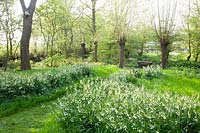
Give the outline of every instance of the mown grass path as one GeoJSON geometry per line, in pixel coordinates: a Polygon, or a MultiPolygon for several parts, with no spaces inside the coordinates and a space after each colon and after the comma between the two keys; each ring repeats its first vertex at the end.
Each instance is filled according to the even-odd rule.
{"type": "MultiPolygon", "coordinates": [[[[56,132],[61,133],[65,131],[60,130],[59,127],[53,118],[51,114],[51,109],[47,107],[58,100],[56,99],[61,97],[66,93],[68,93],[69,86],[66,87],[61,87],[60,92],[47,101],[45,100],[40,103],[39,103],[34,107],[29,107],[18,112],[14,114],[0,118],[0,133],[52,133],[56,132]]],[[[199,95],[200,93],[200,80],[197,78],[192,78],[179,75],[178,75],[172,70],[167,70],[166,69],[165,74],[162,78],[150,80],[146,80],[142,79],[137,82],[140,82],[146,88],[151,89],[155,89],[159,91],[165,91],[183,95],[199,95]]],[[[97,77],[106,78],[111,74],[119,71],[119,69],[115,66],[97,66],[99,65],[92,67],[93,75],[93,76],[88,78],[93,78],[97,77]]],[[[70,86],[76,85],[80,81],[76,81],[70,86]]]]}
{"type": "Polygon", "coordinates": [[[38,106],[31,108],[25,110],[13,115],[0,119],[0,132],[3,133],[30,133],[39,132],[43,127],[46,119],[48,118],[51,111],[46,109],[45,107],[42,107],[42,105],[38,105],[38,106]]]}

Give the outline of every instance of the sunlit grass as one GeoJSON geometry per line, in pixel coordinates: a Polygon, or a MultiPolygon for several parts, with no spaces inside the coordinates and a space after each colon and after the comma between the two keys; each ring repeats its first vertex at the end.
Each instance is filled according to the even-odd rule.
{"type": "Polygon", "coordinates": [[[176,93],[184,95],[191,95],[189,96],[196,95],[200,95],[200,80],[198,78],[192,77],[194,78],[188,77],[184,77],[180,75],[179,75],[173,70],[165,70],[164,73],[165,73],[164,76],[158,79],[148,80],[141,79],[140,84],[145,86],[146,88],[159,90],[160,91],[166,91],[172,93],[176,93]]]}
{"type": "MultiPolygon", "coordinates": [[[[65,132],[61,129],[60,125],[52,115],[51,112],[52,112],[51,108],[47,107],[53,103],[55,103],[57,98],[61,97],[65,94],[72,94],[77,92],[75,90],[67,91],[71,88],[76,88],[81,83],[78,81],[72,83],[71,87],[64,87],[60,89],[54,93],[36,98],[32,97],[27,101],[23,101],[23,100],[19,103],[15,102],[7,109],[8,113],[4,112],[5,114],[0,115],[6,115],[2,118],[0,118],[0,132],[4,133],[11,133],[36,132],[46,133],[47,132],[51,133],[56,132],[61,132],[59,133],[65,132]],[[9,114],[9,109],[11,109],[20,106],[24,106],[23,109],[16,111],[12,112],[13,116],[9,114]],[[43,104],[46,107],[42,107],[43,104]]],[[[149,94],[155,91],[159,92],[159,95],[169,93],[172,95],[181,96],[197,97],[200,93],[200,82],[198,78],[194,76],[190,77],[183,75],[176,70],[164,70],[164,74],[157,78],[147,79],[149,78],[135,78],[131,79],[134,85],[139,87],[144,86],[145,90],[148,89],[149,94]]],[[[107,79],[112,73],[117,73],[120,71],[122,74],[127,72],[120,69],[116,66],[110,65],[104,65],[90,65],[92,72],[92,77],[83,79],[86,83],[91,78],[96,78],[98,77],[107,79]]],[[[41,69],[42,70],[34,70],[23,72],[18,72],[21,73],[29,74],[45,71],[41,69]]],[[[110,104],[111,101],[108,100],[110,104]]],[[[83,95],[87,96],[86,94],[83,95]]],[[[131,70],[126,70],[129,71],[131,70]]]]}

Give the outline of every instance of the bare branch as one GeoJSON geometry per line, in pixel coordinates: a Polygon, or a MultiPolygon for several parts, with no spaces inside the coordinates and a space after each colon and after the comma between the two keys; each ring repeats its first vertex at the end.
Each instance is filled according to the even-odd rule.
{"type": "Polygon", "coordinates": [[[20,0],[21,6],[24,13],[27,9],[24,1],[25,0],[20,0]]]}

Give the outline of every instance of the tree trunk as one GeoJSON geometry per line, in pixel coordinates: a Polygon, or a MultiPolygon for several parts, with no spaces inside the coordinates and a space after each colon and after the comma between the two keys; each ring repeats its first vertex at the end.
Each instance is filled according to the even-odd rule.
{"type": "Polygon", "coordinates": [[[190,52],[187,58],[187,61],[190,61],[191,56],[190,52]]]}
{"type": "Polygon", "coordinates": [[[97,54],[98,46],[97,42],[95,40],[94,45],[94,61],[97,62],[98,60],[97,54]]]}
{"type": "Polygon", "coordinates": [[[188,46],[189,50],[189,54],[187,58],[187,62],[188,60],[189,62],[192,55],[191,44],[189,39],[189,48],[188,46]]]}
{"type": "Polygon", "coordinates": [[[6,71],[8,66],[9,56],[9,43],[8,34],[6,34],[6,41],[7,39],[6,48],[6,57],[4,63],[5,63],[4,66],[4,71],[6,71]]]}
{"type": "Polygon", "coordinates": [[[23,29],[22,33],[20,49],[21,55],[21,70],[27,70],[31,69],[30,60],[29,49],[29,45],[32,29],[32,23],[33,13],[34,13],[37,0],[31,0],[30,4],[28,8],[26,8],[24,0],[20,0],[24,15],[23,13],[23,29]]]}
{"type": "Polygon", "coordinates": [[[98,43],[96,39],[96,1],[98,0],[91,0],[92,2],[92,30],[94,45],[94,61],[97,62],[98,60],[98,56],[97,58],[98,53],[97,55],[98,49],[98,43]]]}
{"type": "Polygon", "coordinates": [[[125,37],[120,37],[119,45],[120,47],[120,57],[119,64],[119,68],[123,68],[124,64],[125,54],[125,44],[126,40],[125,37]]]}
{"type": "Polygon", "coordinates": [[[21,41],[21,45],[20,49],[21,53],[21,70],[27,70],[31,69],[30,61],[29,48],[29,44],[31,35],[32,27],[32,17],[30,16],[25,16],[24,14],[23,21],[23,29],[21,41]]]}
{"type": "Polygon", "coordinates": [[[189,46],[188,49],[189,47],[189,54],[187,58],[187,61],[191,61],[190,60],[192,54],[191,49],[191,34],[189,34],[189,38],[188,42],[189,46]]]}
{"type": "Polygon", "coordinates": [[[161,42],[162,58],[162,62],[161,60],[162,66],[162,68],[165,69],[167,64],[168,55],[168,51],[167,46],[168,48],[168,43],[164,41],[165,42],[161,42]]]}
{"type": "Polygon", "coordinates": [[[85,43],[81,43],[81,50],[82,60],[86,59],[85,58],[86,50],[85,46],[86,44],[85,43]]]}
{"type": "Polygon", "coordinates": [[[51,45],[50,52],[51,62],[50,67],[53,67],[53,53],[54,41],[55,33],[53,33],[51,39],[51,45]]]}
{"type": "MultiPolygon", "coordinates": [[[[109,50],[110,52],[112,48],[112,44],[110,43],[108,48],[108,52],[109,50]]],[[[113,55],[109,52],[108,57],[109,60],[111,60],[111,57],[113,55]]]]}
{"type": "Polygon", "coordinates": [[[139,56],[142,56],[144,51],[144,43],[142,43],[142,45],[140,49],[139,56]]]}
{"type": "Polygon", "coordinates": [[[198,58],[200,53],[197,53],[195,57],[195,62],[198,62],[198,58]]]}

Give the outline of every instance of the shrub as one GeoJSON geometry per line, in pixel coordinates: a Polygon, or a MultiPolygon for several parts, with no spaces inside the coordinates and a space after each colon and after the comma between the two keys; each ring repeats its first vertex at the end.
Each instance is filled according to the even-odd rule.
{"type": "Polygon", "coordinates": [[[167,93],[162,93],[153,91],[149,91],[142,88],[138,88],[131,84],[117,81],[113,80],[109,80],[95,79],[79,83],[82,84],[77,88],[75,93],[69,94],[60,100],[56,106],[56,108],[60,110],[60,112],[54,112],[59,121],[64,129],[68,132],[107,132],[109,133],[114,132],[118,133],[123,132],[180,132],[196,132],[200,130],[200,118],[198,110],[200,103],[195,97],[190,97],[184,96],[174,95],[167,93]]]}
{"type": "Polygon", "coordinates": [[[49,57],[42,61],[43,62],[45,66],[50,67],[58,67],[66,64],[67,62],[67,61],[63,55],[57,54],[51,57],[49,57]]]}
{"type": "Polygon", "coordinates": [[[129,78],[134,78],[132,77],[139,78],[143,78],[149,80],[153,79],[154,78],[160,78],[163,74],[162,68],[159,66],[148,66],[146,67],[142,68],[144,69],[133,69],[132,72],[129,72],[129,78]]]}
{"type": "Polygon", "coordinates": [[[153,66],[155,67],[151,66],[148,66],[144,68],[144,76],[143,74],[144,78],[149,79],[158,78],[162,76],[163,74],[162,70],[160,66],[153,66]]]}
{"type": "Polygon", "coordinates": [[[189,61],[184,60],[181,60],[177,61],[173,61],[169,62],[168,66],[171,67],[186,68],[199,69],[200,67],[200,63],[199,62],[189,61]]]}
{"type": "Polygon", "coordinates": [[[134,76],[137,78],[141,78],[143,75],[142,71],[137,69],[133,69],[134,76]]]}
{"type": "Polygon", "coordinates": [[[195,78],[198,77],[196,78],[200,77],[200,72],[198,70],[200,69],[195,69],[197,70],[190,68],[181,68],[177,69],[179,70],[175,69],[176,74],[177,74],[183,77],[195,78]]]}
{"type": "Polygon", "coordinates": [[[60,68],[41,73],[34,73],[30,75],[26,74],[22,74],[4,73],[0,78],[0,99],[11,99],[20,96],[36,95],[40,95],[50,90],[58,88],[69,83],[77,80],[85,76],[89,76],[91,72],[90,68],[83,65],[73,65],[73,66],[65,68],[60,68]]]}
{"type": "Polygon", "coordinates": [[[136,74],[130,71],[122,71],[120,72],[115,73],[111,75],[110,74],[110,79],[121,82],[134,83],[132,84],[137,83],[137,78],[139,78],[134,75],[136,74]]]}

